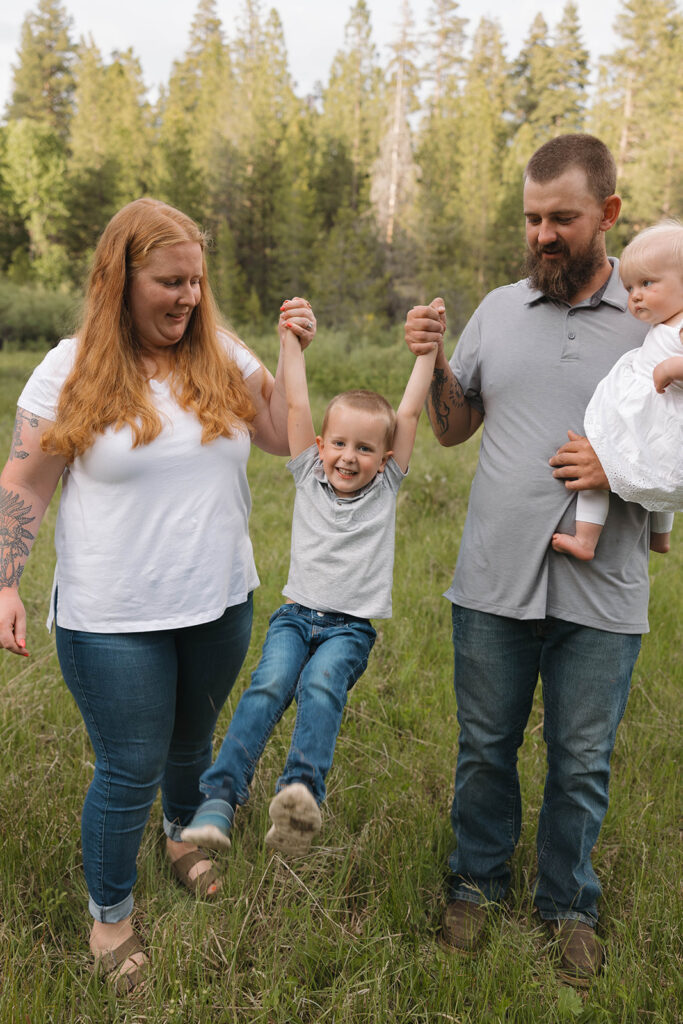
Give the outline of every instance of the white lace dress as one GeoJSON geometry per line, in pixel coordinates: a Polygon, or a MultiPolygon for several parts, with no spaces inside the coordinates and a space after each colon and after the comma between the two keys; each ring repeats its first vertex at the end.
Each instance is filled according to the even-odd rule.
{"type": "Polygon", "coordinates": [[[650,328],[641,348],[628,351],[598,385],[586,411],[584,423],[585,433],[601,462],[612,490],[625,500],[639,503],[649,511],[683,511],[683,382],[673,382],[662,395],[655,390],[651,372],[659,362],[672,356],[683,356],[682,323],[674,327],[661,324],[650,328]]]}

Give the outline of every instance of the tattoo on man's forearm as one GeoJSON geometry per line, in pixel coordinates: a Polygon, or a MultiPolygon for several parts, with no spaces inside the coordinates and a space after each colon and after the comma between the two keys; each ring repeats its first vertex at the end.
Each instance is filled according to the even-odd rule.
{"type": "Polygon", "coordinates": [[[33,541],[35,535],[25,528],[36,518],[30,515],[33,505],[26,505],[19,495],[0,486],[0,589],[17,585],[24,570],[24,565],[29,553],[29,543],[33,541]]]}
{"type": "Polygon", "coordinates": [[[449,417],[452,410],[463,407],[465,403],[464,395],[457,380],[440,369],[435,369],[431,384],[430,391],[431,414],[430,418],[435,432],[442,436],[448,432],[449,426],[449,417]]]}
{"type": "Polygon", "coordinates": [[[24,449],[21,434],[24,423],[28,423],[30,427],[36,428],[39,424],[39,419],[19,407],[16,416],[12,442],[9,457],[10,462],[16,459],[24,459],[29,457],[29,452],[24,449]]]}

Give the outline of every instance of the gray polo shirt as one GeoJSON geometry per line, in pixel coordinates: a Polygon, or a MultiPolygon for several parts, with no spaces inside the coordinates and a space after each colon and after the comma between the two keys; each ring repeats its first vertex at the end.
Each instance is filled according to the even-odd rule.
{"type": "Polygon", "coordinates": [[[552,473],[547,461],[566,440],[568,428],[582,434],[584,412],[595,387],[622,354],[641,344],[647,329],[627,312],[627,295],[619,279],[616,260],[611,260],[613,271],[603,291],[575,307],[548,299],[523,281],[494,290],[483,301],[464,330],[450,363],[470,403],[484,415],[479,461],[470,491],[469,507],[452,585],[445,595],[455,604],[521,620],[553,617],[614,632],[636,633],[647,632],[649,513],[611,493],[609,514],[592,563],[554,552],[549,544],[554,531],[574,532],[576,497],[552,473]]]}
{"type": "Polygon", "coordinates": [[[294,478],[296,490],[293,518],[289,577],[282,594],[295,602],[319,611],[344,613],[359,618],[389,618],[392,612],[391,597],[393,574],[396,497],[405,475],[392,457],[388,460],[383,472],[378,473],[356,496],[347,498],[337,496],[326,478],[316,445],[312,445],[287,464],[294,478]]]}

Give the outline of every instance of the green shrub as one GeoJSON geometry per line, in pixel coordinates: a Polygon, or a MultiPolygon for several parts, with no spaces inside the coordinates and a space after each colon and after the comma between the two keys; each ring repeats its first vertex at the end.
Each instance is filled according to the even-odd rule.
{"type": "Polygon", "coordinates": [[[79,300],[72,292],[65,290],[49,290],[39,285],[20,285],[0,277],[0,347],[31,349],[50,347],[54,345],[63,337],[73,332],[76,320],[79,300]]]}

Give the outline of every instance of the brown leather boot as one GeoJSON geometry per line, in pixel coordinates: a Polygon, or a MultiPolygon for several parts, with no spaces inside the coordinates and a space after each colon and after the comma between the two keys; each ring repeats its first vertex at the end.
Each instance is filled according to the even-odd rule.
{"type": "Polygon", "coordinates": [[[453,900],[448,903],[444,913],[441,930],[438,937],[438,941],[441,948],[448,952],[474,953],[482,940],[488,913],[485,905],[463,900],[453,900]]]}
{"type": "Polygon", "coordinates": [[[558,974],[561,979],[577,987],[587,987],[599,972],[603,962],[603,954],[602,945],[593,928],[583,921],[570,919],[546,921],[551,934],[556,941],[560,959],[558,974]]]}

